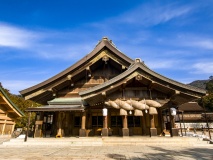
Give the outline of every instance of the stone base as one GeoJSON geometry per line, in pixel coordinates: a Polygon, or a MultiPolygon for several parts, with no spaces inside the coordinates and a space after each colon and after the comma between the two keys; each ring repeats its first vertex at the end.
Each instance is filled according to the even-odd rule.
{"type": "Polygon", "coordinates": [[[42,137],[42,132],[40,128],[39,130],[35,130],[34,134],[34,138],[40,137],[38,138],[42,137]]]}
{"type": "Polygon", "coordinates": [[[155,136],[157,136],[157,129],[155,128],[150,128],[150,137],[155,136]]]}
{"type": "Polygon", "coordinates": [[[86,137],[86,129],[80,129],[79,132],[79,137],[86,137]]]}
{"type": "Polygon", "coordinates": [[[128,136],[129,136],[129,129],[127,128],[122,128],[122,135],[123,137],[128,136]]]}
{"type": "Polygon", "coordinates": [[[106,128],[102,128],[102,132],[101,133],[102,137],[104,137],[108,136],[108,129],[106,128]]]}
{"type": "Polygon", "coordinates": [[[172,128],[172,135],[175,136],[179,136],[178,131],[180,131],[176,128],[172,128]]]}

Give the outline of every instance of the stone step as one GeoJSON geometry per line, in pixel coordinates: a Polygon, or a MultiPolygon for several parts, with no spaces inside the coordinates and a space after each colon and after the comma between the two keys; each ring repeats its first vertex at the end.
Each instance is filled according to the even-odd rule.
{"type": "Polygon", "coordinates": [[[127,145],[207,145],[208,143],[207,141],[203,141],[197,138],[193,137],[101,137],[84,137],[86,138],[81,137],[81,138],[72,137],[70,138],[28,138],[27,142],[24,142],[24,138],[18,138],[9,140],[11,141],[3,142],[4,147],[5,146],[23,146],[30,145],[28,146],[35,145],[56,146],[106,146],[127,145]]]}

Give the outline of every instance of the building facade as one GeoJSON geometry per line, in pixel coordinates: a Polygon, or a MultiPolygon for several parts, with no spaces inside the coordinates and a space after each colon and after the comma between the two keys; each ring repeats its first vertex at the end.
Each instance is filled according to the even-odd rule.
{"type": "Polygon", "coordinates": [[[0,85],[0,136],[11,136],[12,132],[13,133],[15,125],[17,118],[24,116],[24,113],[19,110],[18,108],[10,99],[6,94],[2,87],[1,88],[1,83],[0,85]]]}
{"type": "Polygon", "coordinates": [[[117,136],[146,135],[155,136],[161,134],[165,128],[165,124],[163,116],[164,111],[168,111],[170,125],[169,130],[172,136],[177,135],[177,130],[174,125],[175,124],[174,115],[176,111],[175,108],[184,103],[197,99],[206,94],[205,90],[183,84],[165,77],[151,70],[138,58],[133,60],[118,50],[111,40],[104,37],[96,46],[92,52],[87,55],[70,67],[51,78],[41,83],[21,91],[20,92],[26,99],[30,99],[44,105],[41,107],[28,108],[27,111],[37,113],[35,124],[35,137],[43,137],[52,136],[56,137],[69,136],[117,136]]]}

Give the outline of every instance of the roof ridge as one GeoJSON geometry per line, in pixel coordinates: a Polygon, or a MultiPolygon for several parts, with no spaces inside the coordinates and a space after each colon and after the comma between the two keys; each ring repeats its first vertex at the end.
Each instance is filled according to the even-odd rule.
{"type": "Polygon", "coordinates": [[[121,76],[124,77],[128,76],[131,73],[138,68],[140,68],[146,72],[147,72],[153,76],[157,78],[161,79],[166,82],[169,83],[173,84],[180,87],[190,90],[194,92],[199,92],[203,94],[207,91],[199,88],[192,87],[186,84],[181,83],[172,79],[166,77],[162,75],[157,73],[149,68],[145,65],[144,66],[144,62],[133,62],[128,69],[119,75],[102,84],[98,85],[86,90],[79,92],[79,94],[80,96],[85,95],[96,90],[96,89],[103,88],[112,83],[115,83],[121,76]]]}
{"type": "Polygon", "coordinates": [[[4,96],[14,108],[15,110],[19,112],[19,115],[20,113],[23,117],[24,115],[24,113],[16,106],[5,92],[2,86],[0,86],[0,90],[1,92],[4,96]]]}
{"type": "Polygon", "coordinates": [[[55,75],[35,85],[20,91],[19,92],[23,95],[30,92],[40,88],[45,85],[46,85],[51,82],[61,78],[63,76],[64,76],[70,72],[71,72],[77,68],[79,66],[84,64],[87,60],[91,58],[105,47],[106,47],[110,50],[116,54],[120,54],[125,61],[131,64],[132,63],[132,59],[127,56],[120,51],[118,50],[116,46],[111,43],[113,42],[106,37],[103,37],[101,41],[98,42],[98,43],[93,50],[78,61],[69,67],[55,75]],[[111,48],[112,47],[114,48],[111,48]]]}

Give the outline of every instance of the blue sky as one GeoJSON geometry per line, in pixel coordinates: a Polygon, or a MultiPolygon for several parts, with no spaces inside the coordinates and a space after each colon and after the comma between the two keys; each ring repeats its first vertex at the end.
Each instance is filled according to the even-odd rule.
{"type": "Polygon", "coordinates": [[[0,71],[0,81],[4,87],[8,89],[16,95],[19,91],[41,82],[49,78],[62,71],[93,50],[96,44],[105,36],[113,41],[117,48],[132,59],[141,58],[148,67],[165,76],[183,83],[188,83],[197,80],[208,79],[213,73],[213,0],[207,0],[203,1],[197,0],[179,0],[175,1],[167,0],[132,1],[126,0],[112,0],[104,1],[92,0],[88,1],[54,0],[0,0],[0,71]]]}

